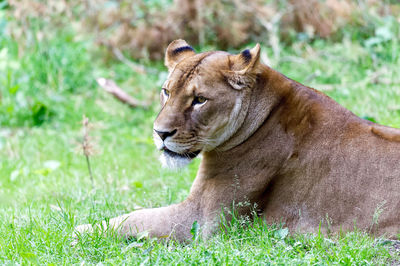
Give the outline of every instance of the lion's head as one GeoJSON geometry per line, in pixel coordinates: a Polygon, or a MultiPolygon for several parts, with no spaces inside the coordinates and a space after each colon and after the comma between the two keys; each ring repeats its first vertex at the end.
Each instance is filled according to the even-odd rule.
{"type": "Polygon", "coordinates": [[[178,168],[186,165],[202,151],[211,151],[230,139],[241,126],[246,116],[250,100],[250,91],[256,80],[260,49],[258,43],[253,49],[244,51],[236,56],[228,53],[219,51],[215,52],[196,53],[184,40],[176,40],[169,45],[166,52],[165,63],[169,71],[169,75],[162,88],[160,96],[162,108],[154,123],[153,137],[157,148],[162,151],[161,159],[162,165],[171,168],[178,168]]]}

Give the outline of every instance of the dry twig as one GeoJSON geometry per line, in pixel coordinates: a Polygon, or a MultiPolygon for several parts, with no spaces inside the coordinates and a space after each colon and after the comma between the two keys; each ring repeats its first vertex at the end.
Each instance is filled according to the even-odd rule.
{"type": "Polygon", "coordinates": [[[105,91],[111,94],[117,99],[133,108],[139,107],[146,108],[150,105],[149,104],[138,100],[134,98],[121,89],[113,80],[111,80],[103,78],[98,78],[96,81],[105,91]]]}

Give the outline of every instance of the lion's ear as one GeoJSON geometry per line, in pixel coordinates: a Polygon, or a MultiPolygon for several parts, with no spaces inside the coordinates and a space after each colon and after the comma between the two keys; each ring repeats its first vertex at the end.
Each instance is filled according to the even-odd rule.
{"type": "Polygon", "coordinates": [[[227,79],[228,83],[235,89],[240,90],[246,87],[250,87],[254,84],[256,76],[258,69],[260,57],[260,45],[257,43],[255,47],[251,49],[247,49],[243,51],[239,54],[230,56],[230,70],[224,71],[224,75],[227,79]]]}
{"type": "Polygon", "coordinates": [[[164,63],[170,71],[181,61],[185,58],[191,56],[193,56],[195,53],[194,49],[185,41],[181,39],[179,39],[171,42],[168,46],[166,50],[165,58],[165,62],[164,63]]]}

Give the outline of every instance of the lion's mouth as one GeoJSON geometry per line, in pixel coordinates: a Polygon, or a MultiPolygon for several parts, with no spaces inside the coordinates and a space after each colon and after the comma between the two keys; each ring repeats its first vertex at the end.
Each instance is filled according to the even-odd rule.
{"type": "Polygon", "coordinates": [[[162,149],[164,153],[165,153],[169,156],[175,158],[180,158],[193,159],[198,156],[201,151],[201,150],[196,151],[192,152],[182,153],[177,153],[170,150],[164,147],[163,149],[162,149]]]}

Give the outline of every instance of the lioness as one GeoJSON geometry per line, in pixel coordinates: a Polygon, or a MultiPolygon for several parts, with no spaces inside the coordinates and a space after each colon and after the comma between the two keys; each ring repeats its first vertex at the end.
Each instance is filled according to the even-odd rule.
{"type": "MultiPolygon", "coordinates": [[[[247,202],[257,206],[257,212],[270,223],[282,222],[293,232],[316,232],[320,228],[334,232],[351,230],[356,228],[395,239],[400,231],[400,130],[383,126],[361,119],[322,93],[298,83],[260,63],[260,45],[235,55],[220,51],[197,54],[184,40],[176,40],[169,45],[166,52],[165,63],[170,73],[161,91],[162,108],[154,123],[154,140],[157,147],[162,152],[161,161],[164,166],[175,168],[184,166],[202,152],[202,161],[188,198],[181,203],[161,208],[139,210],[110,220],[109,226],[124,236],[135,236],[138,232],[146,230],[153,236],[171,236],[178,240],[191,239],[190,228],[195,220],[203,227],[203,237],[209,236],[217,227],[221,210],[235,202],[247,202]]],[[[249,215],[251,211],[249,205],[244,204],[236,210],[243,215],[249,215]]],[[[91,225],[80,225],[76,230],[80,232],[92,229],[91,225]]]]}

